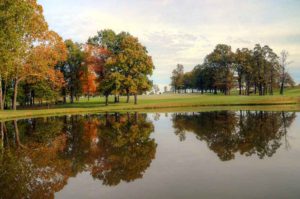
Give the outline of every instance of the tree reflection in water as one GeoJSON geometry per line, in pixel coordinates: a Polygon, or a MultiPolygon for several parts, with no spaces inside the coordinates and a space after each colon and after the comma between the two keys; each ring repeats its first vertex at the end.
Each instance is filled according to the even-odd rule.
{"type": "Polygon", "coordinates": [[[186,132],[194,132],[198,140],[205,141],[210,149],[215,152],[222,161],[230,160],[235,158],[235,154],[238,152],[243,155],[250,156],[255,154],[262,159],[265,157],[271,157],[282,144],[282,141],[285,141],[286,146],[288,145],[286,137],[287,133],[287,129],[292,123],[296,117],[296,113],[278,112],[250,111],[231,112],[233,111],[221,111],[217,112],[204,112],[188,114],[173,114],[172,119],[175,130],[175,134],[178,135],[181,141],[185,140],[186,132]]]}
{"type": "Polygon", "coordinates": [[[154,139],[149,137],[154,130],[152,122],[148,119],[146,114],[117,114],[112,114],[87,116],[55,117],[24,120],[1,123],[0,128],[0,198],[54,198],[54,193],[62,189],[67,183],[69,177],[75,176],[81,172],[89,172],[94,179],[101,180],[104,185],[112,186],[117,185],[122,181],[129,182],[142,177],[144,173],[155,157],[156,149],[156,144],[154,139]]]}

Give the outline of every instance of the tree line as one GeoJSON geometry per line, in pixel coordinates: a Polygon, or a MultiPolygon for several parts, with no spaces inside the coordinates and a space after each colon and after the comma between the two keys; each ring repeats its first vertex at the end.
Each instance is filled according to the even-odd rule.
{"type": "Polygon", "coordinates": [[[82,96],[104,95],[106,99],[106,105],[108,105],[108,95],[115,95],[115,103],[119,102],[119,95],[127,95],[127,102],[129,102],[130,95],[133,95],[135,104],[137,103],[137,95],[142,93],[151,89],[152,83],[149,78],[152,74],[154,67],[151,56],[149,56],[146,48],[141,44],[137,38],[126,32],[116,33],[111,30],[105,30],[99,31],[97,35],[90,37],[86,43],[77,43],[69,39],[64,41],[58,34],[49,28],[43,14],[43,10],[42,6],[38,4],[36,0],[1,0],[0,5],[0,107],[1,110],[11,108],[16,110],[18,104],[24,106],[28,106],[38,104],[45,102],[56,102],[66,103],[69,96],[71,104],[82,96]]]}
{"type": "Polygon", "coordinates": [[[247,95],[254,94],[265,95],[269,94],[273,96],[274,88],[280,88],[280,94],[284,94],[284,87],[289,86],[294,86],[295,82],[291,76],[286,70],[289,63],[287,51],[282,51],[279,56],[268,46],[262,46],[258,44],[251,50],[247,48],[237,49],[236,52],[232,52],[231,46],[223,44],[218,44],[213,51],[205,57],[204,62],[205,63],[195,66],[193,70],[189,72],[184,72],[184,67],[180,64],[173,70],[171,78],[171,85],[174,92],[186,92],[187,90],[198,91],[202,93],[209,92],[216,94],[221,93],[228,95],[232,89],[237,88],[239,92],[239,95],[247,95]]]}

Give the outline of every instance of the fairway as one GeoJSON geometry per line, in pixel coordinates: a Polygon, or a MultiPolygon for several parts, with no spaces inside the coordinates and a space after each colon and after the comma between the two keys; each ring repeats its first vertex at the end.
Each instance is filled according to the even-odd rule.
{"type": "Polygon", "coordinates": [[[6,120],[16,118],[23,118],[56,115],[73,114],[97,112],[130,112],[134,111],[143,112],[159,112],[163,110],[168,112],[177,111],[183,111],[187,110],[191,111],[212,110],[244,109],[252,110],[256,109],[273,111],[290,110],[292,111],[299,110],[300,101],[299,88],[291,89],[286,91],[286,95],[282,96],[276,94],[273,96],[239,96],[234,94],[229,96],[206,94],[202,95],[197,93],[183,94],[172,94],[150,95],[144,95],[138,96],[138,105],[133,105],[133,98],[130,99],[130,103],[126,103],[126,97],[120,97],[120,103],[114,103],[112,95],[109,99],[109,106],[105,106],[104,101],[104,97],[93,97],[89,100],[86,98],[81,98],[80,101],[73,104],[68,103],[60,105],[55,105],[48,107],[41,107],[44,109],[30,109],[13,111],[9,110],[5,111],[0,111],[0,120],[6,120]]]}

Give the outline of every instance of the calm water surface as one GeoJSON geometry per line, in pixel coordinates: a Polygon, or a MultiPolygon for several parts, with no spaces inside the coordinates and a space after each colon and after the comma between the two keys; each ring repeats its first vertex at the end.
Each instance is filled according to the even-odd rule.
{"type": "Polygon", "coordinates": [[[300,198],[300,114],[287,112],[239,111],[221,111],[219,112],[147,114],[130,113],[126,114],[107,114],[54,117],[12,121],[1,123],[0,158],[0,198],[88,198],[139,199],[143,198],[155,199],[159,198],[163,199],[226,198],[300,198]]]}

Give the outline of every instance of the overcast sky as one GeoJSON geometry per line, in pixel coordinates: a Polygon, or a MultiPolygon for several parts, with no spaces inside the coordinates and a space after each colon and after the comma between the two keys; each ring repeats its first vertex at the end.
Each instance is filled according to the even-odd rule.
{"type": "Polygon", "coordinates": [[[290,60],[293,61],[288,70],[297,82],[300,83],[300,0],[183,0],[60,0],[37,0],[43,6],[46,19],[51,29],[55,30],[65,39],[72,39],[78,42],[85,42],[89,36],[94,36],[100,29],[112,29],[117,32],[126,31],[139,38],[142,44],[146,46],[153,59],[156,68],[152,80],[161,86],[170,84],[170,73],[178,62],[183,64],[186,72],[190,70],[196,65],[202,62],[204,57],[213,50],[216,45],[220,43],[231,45],[233,50],[244,47],[253,48],[255,44],[268,45],[278,54],[284,49],[290,52],[290,60]]]}

